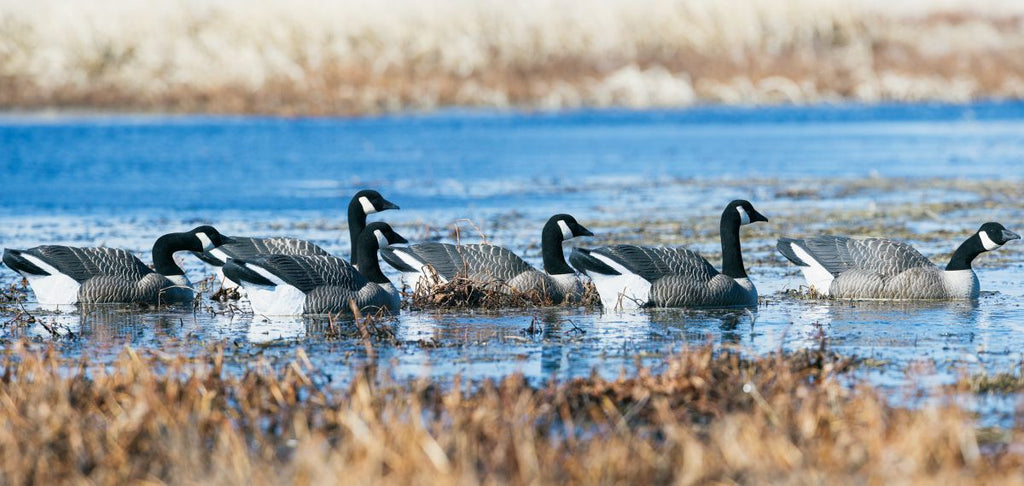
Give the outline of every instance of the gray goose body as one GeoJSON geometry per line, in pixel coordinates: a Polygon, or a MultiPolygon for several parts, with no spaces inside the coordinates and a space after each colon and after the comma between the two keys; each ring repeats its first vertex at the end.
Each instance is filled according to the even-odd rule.
{"type": "Polygon", "coordinates": [[[359,261],[362,272],[345,260],[329,255],[257,255],[248,259],[231,259],[224,267],[225,276],[240,283],[246,290],[255,313],[266,315],[286,315],[344,313],[350,313],[352,301],[361,312],[376,312],[381,309],[394,313],[400,311],[400,294],[380,271],[377,256],[378,248],[391,244],[406,242],[385,223],[371,223],[360,237],[359,261]]]}
{"type": "Polygon", "coordinates": [[[213,227],[205,226],[186,233],[174,233],[162,236],[154,245],[153,252],[155,271],[151,269],[129,251],[112,248],[84,248],[56,245],[44,245],[25,250],[8,249],[4,253],[4,263],[27,278],[41,305],[69,305],[79,303],[132,303],[152,305],[190,302],[194,294],[184,273],[173,260],[174,251],[199,250],[227,241],[213,227]]]}
{"type": "Polygon", "coordinates": [[[730,202],[723,211],[720,227],[723,252],[723,271],[719,272],[704,257],[686,248],[648,247],[632,245],[615,245],[591,249],[575,248],[569,259],[573,266],[589,275],[597,288],[604,307],[610,309],[650,307],[728,307],[756,305],[758,297],[756,289],[747,276],[743,267],[739,238],[740,225],[767,220],[746,201],[739,200],[730,202]]]}
{"type": "Polygon", "coordinates": [[[996,223],[986,223],[957,249],[945,269],[938,267],[914,248],[904,242],[882,238],[854,238],[842,236],[819,236],[803,239],[780,238],[777,247],[779,251],[802,270],[809,287],[819,294],[839,299],[924,300],[974,299],[980,295],[980,283],[971,266],[973,259],[981,253],[992,250],[1019,236],[996,223]]]}
{"type": "Polygon", "coordinates": [[[599,256],[617,263],[627,270],[619,273],[627,277],[609,285],[603,285],[603,277],[593,271],[589,272],[602,297],[602,303],[608,308],[657,307],[724,307],[757,305],[757,291],[747,278],[732,278],[721,273],[699,254],[685,248],[647,247],[631,245],[613,245],[589,250],[575,249],[569,260],[579,268],[588,266],[581,257],[592,258],[599,256]]]}
{"type": "Polygon", "coordinates": [[[490,289],[505,292],[535,293],[554,304],[566,302],[578,302],[582,296],[583,287],[576,274],[566,262],[561,247],[562,242],[577,236],[591,236],[590,231],[583,227],[571,215],[557,214],[548,219],[542,231],[542,253],[545,271],[539,271],[507,248],[488,244],[457,245],[433,242],[384,249],[381,253],[384,260],[407,276],[409,283],[413,288],[451,281],[457,278],[465,278],[490,289]]]}
{"type": "Polygon", "coordinates": [[[215,266],[222,266],[227,260],[232,258],[239,259],[250,258],[260,255],[278,254],[285,255],[330,255],[330,253],[314,243],[309,241],[295,238],[283,237],[258,238],[250,237],[241,237],[233,236],[232,243],[224,245],[207,252],[195,252],[197,256],[205,262],[215,266]]]}

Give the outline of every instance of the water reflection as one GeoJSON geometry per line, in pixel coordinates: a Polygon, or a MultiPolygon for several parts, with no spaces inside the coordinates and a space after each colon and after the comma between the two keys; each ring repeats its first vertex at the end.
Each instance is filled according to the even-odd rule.
{"type": "Polygon", "coordinates": [[[271,341],[279,341],[297,340],[310,335],[314,335],[318,328],[322,326],[316,318],[309,318],[286,316],[277,316],[271,317],[255,316],[247,320],[245,337],[249,343],[265,343],[271,341]],[[307,327],[311,323],[314,332],[307,334],[307,327]]]}

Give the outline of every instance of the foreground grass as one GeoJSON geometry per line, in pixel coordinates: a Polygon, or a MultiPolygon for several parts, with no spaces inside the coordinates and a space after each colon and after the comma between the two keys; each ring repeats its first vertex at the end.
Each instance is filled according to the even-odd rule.
{"type": "Polygon", "coordinates": [[[851,367],[852,361],[816,351],[751,359],[707,347],[685,351],[670,360],[663,374],[641,371],[636,378],[609,380],[594,377],[536,388],[516,376],[471,387],[418,382],[408,385],[382,385],[360,373],[345,391],[328,391],[300,350],[293,362],[277,370],[258,362],[242,376],[230,376],[223,370],[220,352],[202,360],[144,357],[128,348],[116,362],[102,368],[63,359],[52,349],[33,349],[24,341],[9,348],[3,356],[0,395],[0,474],[7,483],[166,481],[240,484],[344,482],[422,484],[527,483],[784,482],[1019,482],[1023,463],[1021,430],[1010,431],[1008,443],[981,443],[970,414],[952,405],[912,410],[890,407],[875,389],[841,385],[836,378],[851,367]]]}
{"type": "Polygon", "coordinates": [[[684,106],[696,103],[802,103],[852,100],[860,102],[934,100],[963,102],[974,98],[1024,98],[1024,10],[1018,0],[883,1],[805,0],[650,1],[588,0],[503,2],[446,0],[377,2],[357,0],[331,2],[258,0],[155,0],[142,6],[122,1],[0,0],[0,108],[84,107],[97,109],[302,114],[369,113],[456,105],[554,109],[587,106],[684,106]]]}

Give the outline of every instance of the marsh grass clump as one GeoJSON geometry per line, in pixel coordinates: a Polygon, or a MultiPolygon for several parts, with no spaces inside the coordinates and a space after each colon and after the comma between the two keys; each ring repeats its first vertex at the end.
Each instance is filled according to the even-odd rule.
{"type": "Polygon", "coordinates": [[[223,349],[198,358],[147,356],[127,347],[115,362],[96,366],[86,360],[62,358],[55,350],[18,342],[4,351],[0,361],[0,424],[0,474],[10,483],[94,482],[99,483],[149,482],[255,484],[343,482],[365,484],[566,483],[570,484],[621,483],[785,482],[789,483],[954,482],[1014,483],[1024,463],[1022,429],[996,437],[978,432],[972,414],[947,401],[920,410],[889,406],[882,393],[865,386],[839,383],[856,361],[816,349],[754,358],[708,346],[685,350],[667,360],[663,373],[641,368],[634,377],[607,379],[596,376],[532,387],[519,374],[467,386],[458,379],[448,385],[426,380],[384,384],[369,373],[354,373],[350,386],[331,390],[300,349],[291,362],[273,366],[261,358],[235,377],[225,370],[223,349]]]}
{"type": "Polygon", "coordinates": [[[229,287],[221,286],[218,290],[211,295],[210,299],[221,302],[237,301],[241,299],[241,294],[239,291],[239,287],[229,287]]]}
{"type": "Polygon", "coordinates": [[[421,310],[426,309],[439,310],[474,309],[495,310],[505,308],[533,308],[554,305],[541,291],[521,291],[499,281],[483,282],[463,277],[457,277],[447,282],[437,282],[427,285],[420,285],[408,295],[410,308],[421,310]]]}
{"type": "Polygon", "coordinates": [[[795,289],[785,289],[780,291],[780,295],[797,300],[827,300],[831,299],[830,297],[817,291],[815,288],[802,285],[795,289]]]}
{"type": "Polygon", "coordinates": [[[1018,369],[1009,371],[992,374],[985,373],[969,374],[962,375],[954,386],[957,391],[979,394],[1007,394],[1024,392],[1024,360],[1022,360],[1018,369]]]}
{"type": "Polygon", "coordinates": [[[5,287],[0,287],[0,306],[7,306],[10,304],[17,304],[23,302],[27,296],[28,287],[27,289],[28,282],[23,278],[18,282],[10,284],[5,287]]]}
{"type": "Polygon", "coordinates": [[[595,308],[601,305],[600,295],[597,290],[596,285],[588,278],[582,279],[583,293],[579,303],[579,305],[589,308],[595,308]]]}
{"type": "Polygon", "coordinates": [[[436,278],[432,283],[418,285],[415,290],[405,292],[409,308],[419,310],[448,310],[471,309],[493,310],[513,308],[533,308],[560,305],[577,305],[587,307],[593,307],[600,304],[600,298],[593,283],[584,278],[582,298],[572,302],[555,303],[543,292],[537,289],[522,291],[500,281],[485,282],[465,277],[457,277],[445,283],[436,278]]]}

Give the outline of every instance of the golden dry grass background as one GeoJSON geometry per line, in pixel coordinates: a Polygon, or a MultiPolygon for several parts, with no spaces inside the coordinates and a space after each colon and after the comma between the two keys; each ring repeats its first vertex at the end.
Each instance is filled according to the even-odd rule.
{"type": "Polygon", "coordinates": [[[340,482],[347,484],[693,484],[697,483],[880,484],[964,483],[1021,484],[1024,452],[1020,425],[996,432],[977,427],[970,412],[942,398],[918,409],[894,408],[876,389],[839,383],[855,362],[818,350],[750,359],[709,347],[685,350],[669,360],[663,374],[641,371],[636,378],[604,379],[595,377],[539,387],[528,385],[518,375],[472,387],[457,382],[445,388],[432,383],[382,384],[360,372],[346,390],[329,391],[300,349],[293,362],[274,366],[260,361],[239,377],[224,371],[223,349],[212,349],[210,358],[144,356],[129,348],[110,366],[65,359],[53,350],[20,342],[4,351],[0,391],[0,471],[6,484],[65,482],[115,484],[137,481],[183,484],[318,484],[340,482]]]}
{"type": "Polygon", "coordinates": [[[934,100],[960,102],[978,98],[1024,98],[1024,2],[1013,0],[720,0],[530,0],[511,2],[495,0],[294,1],[254,0],[36,0],[0,0],[0,107],[8,109],[72,108],[127,110],[301,114],[358,114],[402,110],[427,110],[443,106],[555,109],[585,106],[672,107],[703,103],[806,103],[847,100],[864,102],[934,100]]]}

